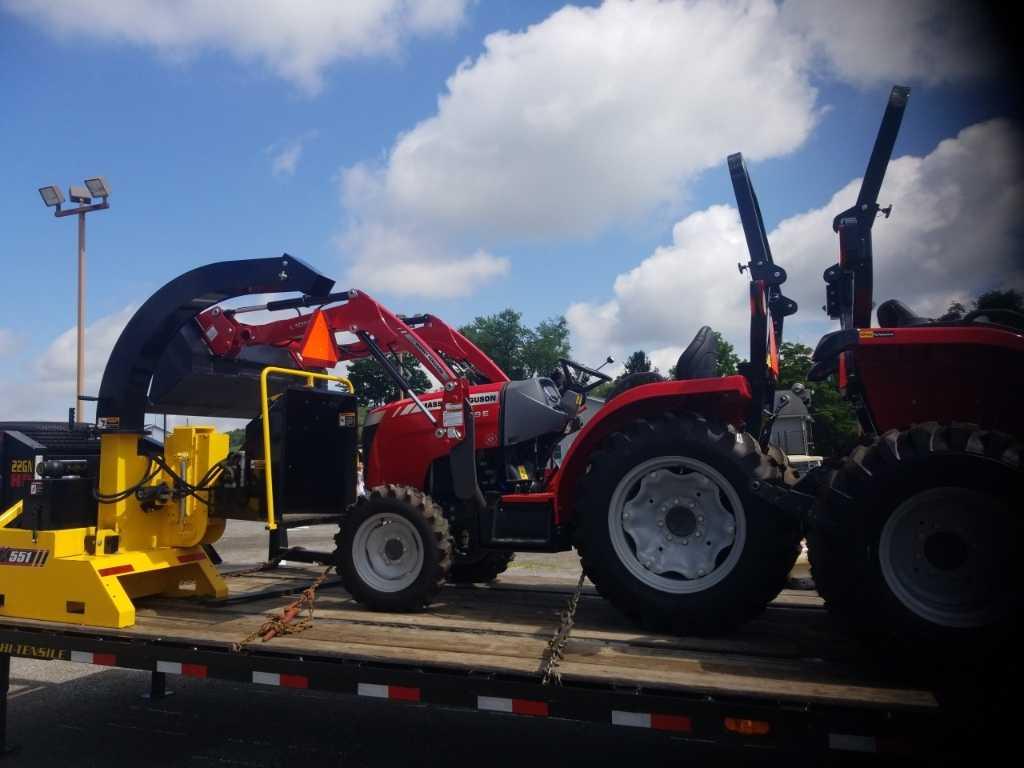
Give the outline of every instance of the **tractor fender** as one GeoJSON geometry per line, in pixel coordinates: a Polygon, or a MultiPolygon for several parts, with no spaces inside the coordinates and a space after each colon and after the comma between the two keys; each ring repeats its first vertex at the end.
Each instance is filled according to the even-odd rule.
{"type": "Polygon", "coordinates": [[[742,374],[723,377],[661,382],[638,386],[623,393],[604,405],[585,425],[571,445],[557,472],[551,478],[547,489],[555,493],[556,503],[555,515],[557,524],[569,523],[573,518],[577,483],[586,470],[592,453],[608,435],[621,429],[631,421],[669,411],[688,411],[716,418],[741,428],[745,420],[752,394],[746,379],[742,374]]]}

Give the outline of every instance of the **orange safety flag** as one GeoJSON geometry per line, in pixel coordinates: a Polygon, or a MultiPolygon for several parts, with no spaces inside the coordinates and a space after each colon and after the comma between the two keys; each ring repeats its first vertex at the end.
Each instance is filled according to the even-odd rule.
{"type": "Polygon", "coordinates": [[[314,313],[310,322],[307,327],[300,349],[300,353],[304,367],[316,367],[331,368],[335,366],[339,360],[339,353],[333,335],[321,310],[317,309],[314,313]]]}

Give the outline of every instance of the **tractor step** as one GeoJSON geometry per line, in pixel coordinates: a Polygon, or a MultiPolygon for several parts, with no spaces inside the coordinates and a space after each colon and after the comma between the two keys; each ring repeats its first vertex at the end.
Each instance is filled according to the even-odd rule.
{"type": "Polygon", "coordinates": [[[321,525],[338,525],[344,515],[337,513],[311,514],[286,514],[279,517],[278,521],[278,526],[283,528],[292,529],[301,527],[321,525]]]}

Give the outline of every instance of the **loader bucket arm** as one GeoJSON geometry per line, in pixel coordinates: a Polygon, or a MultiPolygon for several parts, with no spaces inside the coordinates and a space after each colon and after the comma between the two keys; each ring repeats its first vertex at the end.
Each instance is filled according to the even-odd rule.
{"type": "Polygon", "coordinates": [[[97,415],[100,426],[113,430],[135,432],[143,431],[151,381],[162,356],[182,328],[204,310],[231,297],[257,293],[288,292],[328,294],[334,282],[299,260],[285,254],[280,257],[219,262],[196,268],[168,282],[148,299],[133,315],[116,342],[104,370],[98,398],[97,415]]]}

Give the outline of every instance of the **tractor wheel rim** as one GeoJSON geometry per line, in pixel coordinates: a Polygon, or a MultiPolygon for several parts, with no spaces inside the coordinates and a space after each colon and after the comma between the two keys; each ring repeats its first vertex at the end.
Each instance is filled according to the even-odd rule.
{"type": "Polygon", "coordinates": [[[1001,502],[983,493],[962,487],[938,487],[913,495],[897,506],[883,526],[879,541],[879,561],[882,574],[892,593],[914,614],[934,624],[949,627],[977,627],[990,623],[1008,612],[1012,603],[1004,575],[1009,573],[1010,532],[1000,526],[1000,521],[1009,521],[1008,511],[1001,502]]]}
{"type": "Polygon", "coordinates": [[[399,592],[413,584],[420,575],[424,562],[424,548],[420,533],[411,522],[398,515],[386,513],[379,513],[370,517],[359,526],[352,541],[353,564],[360,579],[374,590],[387,593],[399,592]]]}
{"type": "Polygon", "coordinates": [[[611,542],[620,562],[641,582],[659,591],[672,594],[690,594],[703,591],[719,583],[731,573],[740,559],[746,539],[746,514],[737,492],[721,473],[701,460],[680,456],[661,456],[642,462],[624,476],[617,486],[610,501],[608,522],[611,542]]]}

